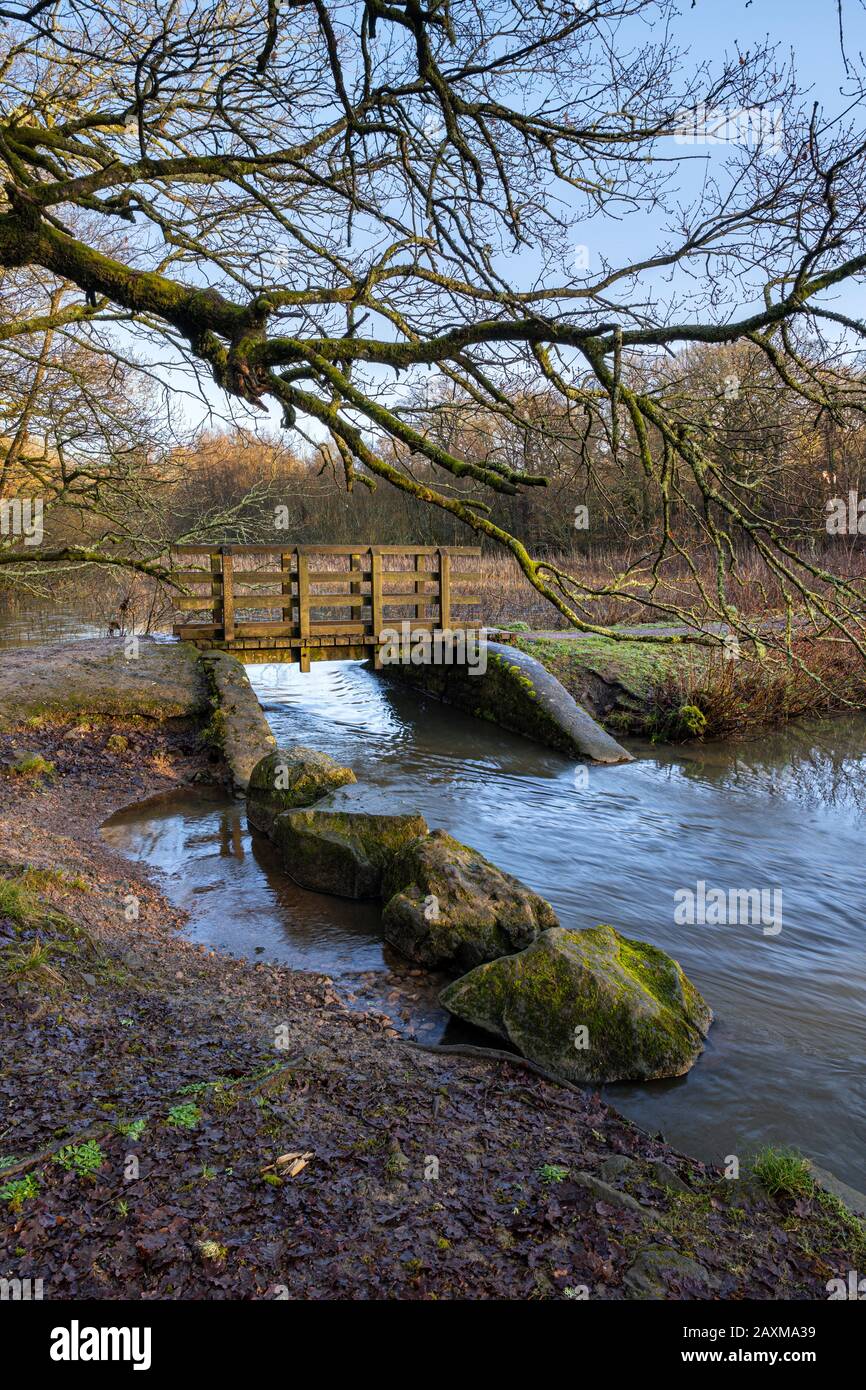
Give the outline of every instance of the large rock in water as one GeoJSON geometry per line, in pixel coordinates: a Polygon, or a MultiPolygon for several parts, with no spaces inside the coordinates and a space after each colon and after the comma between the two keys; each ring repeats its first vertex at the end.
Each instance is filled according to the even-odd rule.
{"type": "Polygon", "coordinates": [[[393,857],[410,842],[429,833],[426,823],[421,815],[376,815],[361,813],[292,810],[281,813],[273,821],[270,834],[280,853],[283,866],[292,878],[302,886],[313,890],[351,898],[380,897],[383,873],[393,857]]]}
{"type": "Polygon", "coordinates": [[[701,1052],[712,1017],[711,1011],[676,961],[654,946],[625,938],[608,925],[586,930],[555,929],[543,933],[527,950],[480,966],[444,989],[439,997],[444,1006],[461,1018],[510,1040],[524,1056],[577,1085],[677,1076],[689,1070],[701,1052]]]}
{"type": "Polygon", "coordinates": [[[475,850],[463,845],[439,829],[423,839],[415,840],[394,858],[383,879],[383,896],[387,898],[382,920],[385,938],[404,955],[428,967],[469,968],[528,947],[542,931],[559,925],[552,907],[518,880],[496,867],[475,850]]]}
{"type": "Polygon", "coordinates": [[[247,812],[250,825],[269,835],[276,816],[285,810],[309,806],[337,788],[356,781],[354,771],[338,764],[326,754],[300,745],[289,747],[280,747],[257,762],[251,772],[247,794],[247,812]]]}

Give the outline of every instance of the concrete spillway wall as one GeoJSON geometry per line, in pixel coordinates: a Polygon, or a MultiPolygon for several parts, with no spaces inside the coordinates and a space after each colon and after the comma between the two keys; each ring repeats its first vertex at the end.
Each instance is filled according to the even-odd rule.
{"type": "Polygon", "coordinates": [[[493,642],[486,642],[486,668],[461,664],[398,662],[384,665],[378,674],[387,679],[402,681],[437,699],[566,754],[599,763],[631,762],[632,756],[603,729],[540,662],[513,647],[493,642]]]}

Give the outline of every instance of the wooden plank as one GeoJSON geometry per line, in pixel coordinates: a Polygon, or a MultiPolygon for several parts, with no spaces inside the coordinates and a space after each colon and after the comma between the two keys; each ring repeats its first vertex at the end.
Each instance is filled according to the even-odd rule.
{"type": "Polygon", "coordinates": [[[178,579],[193,583],[210,583],[212,576],[210,570],[195,570],[191,569],[187,570],[179,570],[171,571],[169,577],[173,580],[178,579]]]}
{"type": "Polygon", "coordinates": [[[369,548],[381,556],[402,554],[409,555],[421,554],[426,555],[436,555],[443,553],[454,556],[481,556],[481,547],[426,546],[414,545],[380,545],[369,548]]]}
{"type": "Polygon", "coordinates": [[[216,635],[221,629],[221,625],[215,624],[175,624],[172,628],[173,635],[184,640],[216,635]]]}
{"type": "Polygon", "coordinates": [[[222,555],[222,587],[223,627],[226,642],[230,643],[234,636],[234,603],[233,580],[233,558],[231,553],[228,551],[222,555]]]}
{"type": "Polygon", "coordinates": [[[307,556],[299,547],[297,551],[298,581],[299,633],[302,638],[308,637],[310,620],[309,605],[309,561],[307,556]]]}
{"type": "Polygon", "coordinates": [[[369,578],[369,571],[354,569],[343,571],[310,571],[308,576],[310,583],[343,582],[355,582],[369,578]]]}
{"type": "Polygon", "coordinates": [[[268,594],[235,594],[235,609],[247,611],[251,609],[265,609],[284,610],[294,608],[295,600],[290,597],[286,600],[282,594],[270,593],[268,594]]]}
{"type": "Polygon", "coordinates": [[[432,588],[429,595],[419,586],[413,589],[385,589],[382,593],[382,603],[410,603],[417,599],[420,594],[422,603],[433,603],[436,597],[436,590],[432,588]]]}
{"type": "Polygon", "coordinates": [[[235,623],[235,634],[239,637],[266,637],[274,635],[292,636],[294,632],[294,625],[283,622],[262,622],[243,621],[235,623]]]}
{"type": "Polygon", "coordinates": [[[310,640],[322,636],[331,634],[354,633],[364,634],[367,626],[363,623],[342,623],[336,622],[332,623],[323,622],[310,624],[310,640]]]}
{"type": "Polygon", "coordinates": [[[311,594],[309,596],[309,608],[328,606],[337,607],[361,607],[369,604],[369,597],[364,595],[342,594],[311,594]]]}
{"type": "Polygon", "coordinates": [[[289,621],[293,623],[294,595],[294,582],[292,576],[292,554],[288,551],[280,551],[280,564],[283,581],[281,587],[283,596],[290,600],[288,611],[284,605],[283,612],[289,612],[289,621]]]}
{"type": "Polygon", "coordinates": [[[391,569],[383,568],[383,581],[390,580],[413,580],[438,581],[438,570],[428,569],[391,569]]]}
{"type": "Polygon", "coordinates": [[[211,611],[214,607],[214,599],[212,596],[202,597],[188,597],[180,596],[173,600],[173,606],[176,610],[185,611],[202,611],[206,610],[211,611]]]}
{"type": "Polygon", "coordinates": [[[211,584],[213,599],[213,619],[222,632],[224,621],[223,607],[222,558],[219,552],[211,551],[210,556],[211,584]]]}
{"type": "MultiPolygon", "coordinates": [[[[353,553],[350,557],[350,573],[357,576],[350,584],[350,594],[359,596],[362,594],[363,580],[363,556],[359,553],[353,553]]],[[[366,630],[367,612],[356,615],[363,619],[362,632],[366,630]]]]}
{"type": "MultiPolygon", "coordinates": [[[[361,548],[357,542],[353,544],[344,545],[312,544],[308,545],[300,544],[296,547],[297,551],[308,556],[321,555],[340,555],[350,556],[358,552],[361,548]]],[[[363,550],[365,554],[369,553],[369,547],[365,546],[363,550]]]]}
{"type": "Polygon", "coordinates": [[[247,585],[256,584],[284,584],[286,577],[282,571],[239,571],[235,568],[234,573],[234,585],[243,584],[247,585]]]}
{"type": "Polygon", "coordinates": [[[375,550],[371,548],[370,552],[371,560],[371,621],[372,633],[377,639],[377,644],[374,650],[374,669],[381,669],[381,655],[378,641],[383,625],[382,568],[381,555],[375,550]]]}
{"type": "MultiPolygon", "coordinates": [[[[381,555],[417,554],[434,555],[443,552],[453,556],[481,556],[481,546],[390,545],[366,546],[357,542],[342,545],[301,544],[291,547],[293,553],[332,555],[370,554],[371,550],[381,555]]],[[[235,557],[246,555],[280,554],[285,546],[265,544],[237,545],[233,544],[220,547],[204,543],[179,545],[170,547],[170,554],[210,555],[228,552],[235,557]]]]}
{"type": "Polygon", "coordinates": [[[451,556],[446,550],[439,550],[440,583],[439,604],[440,618],[440,627],[445,630],[451,627],[451,599],[450,578],[451,556]]]}

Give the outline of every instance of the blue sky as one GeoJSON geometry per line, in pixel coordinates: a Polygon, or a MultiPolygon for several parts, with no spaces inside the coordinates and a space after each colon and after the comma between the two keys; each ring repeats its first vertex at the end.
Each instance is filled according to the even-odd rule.
{"type": "MultiPolygon", "coordinates": [[[[719,67],[724,58],[769,40],[779,44],[783,61],[792,55],[800,86],[807,89],[807,101],[818,100],[828,117],[849,107],[846,89],[850,90],[840,45],[837,0],[694,0],[681,0],[679,17],[672,31],[677,45],[690,50],[693,65],[706,60],[719,67]]],[[[602,246],[607,259],[617,265],[652,255],[662,235],[663,219],[651,219],[641,212],[616,221],[605,217],[576,230],[575,244],[585,240],[590,252],[590,269],[599,269],[593,246],[602,246]]],[[[850,60],[855,61],[866,48],[866,16],[860,0],[843,0],[846,50],[850,60]]],[[[685,201],[700,187],[704,169],[702,150],[683,149],[686,159],[675,175],[685,201]]],[[[531,252],[500,260],[499,267],[514,283],[534,276],[535,262],[531,252]]],[[[849,313],[866,312],[866,291],[846,289],[840,307],[849,313]]],[[[216,410],[224,415],[229,404],[218,388],[207,388],[207,395],[216,410]]],[[[279,416],[275,410],[254,420],[243,410],[244,423],[275,425],[279,416]]],[[[188,404],[182,412],[191,424],[196,418],[196,406],[188,404]]],[[[705,154],[711,160],[724,159],[724,149],[705,154]]],[[[671,154],[676,152],[674,141],[669,141],[671,154]]],[[[239,413],[235,402],[230,409],[239,413]]]]}

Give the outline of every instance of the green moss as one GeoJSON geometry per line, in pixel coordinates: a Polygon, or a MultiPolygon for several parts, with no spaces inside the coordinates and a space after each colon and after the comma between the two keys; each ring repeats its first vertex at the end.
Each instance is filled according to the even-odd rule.
{"type": "Polygon", "coordinates": [[[669,674],[671,670],[693,659],[697,649],[680,646],[662,646],[625,640],[575,636],[567,638],[516,639],[515,646],[538,660],[569,688],[569,681],[583,671],[594,672],[607,681],[615,681],[624,685],[640,698],[647,698],[651,695],[653,686],[669,674]]]}
{"type": "Polygon", "coordinates": [[[7,918],[17,926],[34,925],[41,920],[42,914],[36,895],[22,877],[18,879],[0,878],[0,918],[7,918]]]}
{"type": "Polygon", "coordinates": [[[528,946],[542,930],[559,925],[551,905],[515,878],[503,872],[474,849],[459,842],[445,832],[438,830],[410,841],[386,864],[382,879],[383,912],[382,923],[385,938],[405,956],[431,968],[466,969],[528,946]],[[429,904],[435,904],[435,916],[428,915],[429,904]]]}
{"type": "Polygon", "coordinates": [[[354,898],[376,897],[381,891],[382,874],[394,856],[409,843],[429,833],[426,823],[419,815],[376,815],[308,810],[294,810],[281,813],[273,822],[271,835],[280,852],[287,870],[300,885],[316,890],[354,898]]]}
{"type": "Polygon", "coordinates": [[[8,776],[31,779],[30,780],[37,782],[44,778],[52,781],[56,774],[55,764],[38,754],[32,754],[20,757],[5,770],[8,776]]]}
{"type": "Polygon", "coordinates": [[[356,783],[355,775],[350,768],[342,767],[326,754],[299,745],[286,748],[277,748],[259,761],[251,772],[248,790],[248,802],[251,808],[251,820],[259,829],[268,829],[268,819],[282,811],[310,806],[331,792],[345,785],[356,783]]]}
{"type": "Polygon", "coordinates": [[[608,925],[587,931],[547,930],[527,951],[480,966],[442,992],[442,1003],[462,1018],[505,1036],[528,1056],[575,1081],[589,1083],[677,1075],[688,1069],[701,1049],[701,1039],[711,1019],[710,1011],[675,961],[655,947],[620,936],[608,925]],[[577,1029],[586,1030],[587,1048],[576,1043],[577,1029]]]}
{"type": "Polygon", "coordinates": [[[225,713],[220,707],[213,707],[209,720],[202,726],[199,737],[203,743],[222,754],[224,750],[227,722],[225,713]]]}

